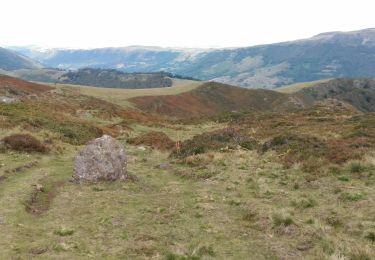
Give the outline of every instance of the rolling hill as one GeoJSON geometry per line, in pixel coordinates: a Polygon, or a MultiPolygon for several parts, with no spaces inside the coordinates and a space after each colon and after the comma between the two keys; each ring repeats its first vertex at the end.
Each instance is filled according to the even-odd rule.
{"type": "Polygon", "coordinates": [[[147,72],[166,71],[205,80],[213,80],[229,84],[247,87],[268,88],[273,88],[298,82],[303,82],[340,77],[375,77],[375,28],[349,32],[333,32],[320,34],[308,39],[243,48],[217,49],[180,49],[137,46],[121,48],[106,48],[86,50],[78,50],[54,49],[40,51],[28,48],[17,48],[18,51],[50,67],[71,68],[91,67],[117,69],[127,72],[147,72]]]}
{"type": "Polygon", "coordinates": [[[369,79],[363,78],[359,79],[341,78],[338,79],[333,79],[326,82],[317,83],[313,86],[307,87],[302,89],[294,94],[296,96],[304,100],[304,104],[312,104],[315,102],[324,100],[329,99],[335,99],[349,104],[364,112],[375,112],[375,79],[369,79]]]}
{"type": "Polygon", "coordinates": [[[269,111],[275,108],[274,105],[278,100],[281,103],[287,102],[287,96],[283,94],[274,91],[258,89],[254,90],[247,89],[214,82],[208,82],[188,92],[181,93],[176,95],[137,97],[129,99],[129,101],[135,103],[138,108],[144,111],[182,118],[190,117],[211,116],[223,112],[250,110],[261,111],[269,111]]]}
{"type": "Polygon", "coordinates": [[[363,78],[354,79],[342,78],[320,82],[313,82],[293,93],[285,93],[262,89],[247,89],[220,83],[212,82],[205,83],[190,91],[173,95],[150,96],[142,97],[142,96],[131,98],[128,101],[133,103],[140,109],[146,112],[171,116],[181,118],[212,116],[225,112],[268,112],[295,111],[302,109],[311,107],[321,102],[329,102],[334,101],[333,106],[343,106],[343,103],[360,111],[367,112],[375,112],[375,80],[363,78]]]}

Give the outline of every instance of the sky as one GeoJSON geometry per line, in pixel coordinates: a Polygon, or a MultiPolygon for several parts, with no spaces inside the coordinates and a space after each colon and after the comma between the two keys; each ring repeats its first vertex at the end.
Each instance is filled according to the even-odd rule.
{"type": "Polygon", "coordinates": [[[1,0],[0,31],[0,46],[19,46],[34,45],[49,48],[53,47],[74,48],[114,47],[136,45],[171,47],[190,47],[195,48],[248,46],[306,38],[323,32],[334,31],[349,31],[375,27],[375,16],[373,12],[375,8],[375,1],[367,0],[251,0],[31,0],[1,0]]]}

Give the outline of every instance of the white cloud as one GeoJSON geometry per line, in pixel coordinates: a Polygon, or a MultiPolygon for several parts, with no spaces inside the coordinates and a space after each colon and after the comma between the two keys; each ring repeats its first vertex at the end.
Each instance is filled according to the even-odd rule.
{"type": "Polygon", "coordinates": [[[86,48],[112,46],[145,45],[156,46],[211,47],[245,46],[289,40],[307,37],[326,31],[362,29],[375,26],[375,17],[373,13],[375,2],[366,0],[349,1],[343,0],[317,0],[313,1],[291,0],[222,0],[134,0],[130,1],[120,0],[12,0],[1,0],[0,29],[0,45],[36,45],[56,47],[74,47],[86,48]]]}

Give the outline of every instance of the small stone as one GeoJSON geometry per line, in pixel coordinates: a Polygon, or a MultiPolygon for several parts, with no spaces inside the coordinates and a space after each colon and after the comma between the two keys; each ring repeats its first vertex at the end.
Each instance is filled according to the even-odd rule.
{"type": "Polygon", "coordinates": [[[38,184],[34,185],[36,186],[36,190],[39,192],[44,192],[45,190],[43,186],[44,185],[38,184]]]}

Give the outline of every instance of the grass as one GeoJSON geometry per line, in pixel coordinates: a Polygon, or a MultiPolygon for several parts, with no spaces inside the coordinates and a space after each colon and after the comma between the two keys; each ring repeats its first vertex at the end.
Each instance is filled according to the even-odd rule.
{"type": "Polygon", "coordinates": [[[366,168],[362,162],[358,161],[351,161],[349,164],[349,169],[351,173],[360,173],[365,171],[366,169],[366,168]]]}
{"type": "Polygon", "coordinates": [[[65,228],[60,228],[62,229],[55,230],[54,233],[55,234],[59,236],[63,236],[62,237],[66,236],[70,236],[74,234],[74,230],[69,229],[65,228]]]}
{"type": "Polygon", "coordinates": [[[305,82],[297,83],[281,87],[276,89],[276,91],[283,93],[290,93],[288,94],[294,93],[302,89],[306,88],[311,87],[317,84],[326,82],[332,79],[324,79],[322,80],[313,81],[309,82],[305,82]]]}
{"type": "MultiPolygon", "coordinates": [[[[340,244],[346,243],[352,248],[365,245],[370,239],[365,231],[372,227],[369,220],[371,209],[367,207],[358,207],[358,194],[337,196],[332,189],[341,183],[333,176],[320,177],[318,188],[309,187],[299,172],[294,169],[282,170],[279,165],[269,161],[272,155],[259,155],[256,151],[236,150],[231,153],[215,152],[210,160],[206,161],[206,167],[217,170],[218,174],[211,176],[208,182],[193,178],[187,178],[155,166],[163,162],[174,163],[168,157],[168,153],[148,149],[144,151],[126,144],[127,155],[135,159],[129,162],[129,171],[140,179],[133,183],[101,183],[93,185],[78,185],[69,182],[72,172],[72,157],[76,151],[75,146],[67,145],[65,154],[56,156],[46,155],[31,155],[28,161],[40,156],[41,165],[11,177],[0,185],[1,226],[5,233],[14,235],[0,238],[0,257],[13,256],[27,258],[40,251],[45,258],[84,258],[92,256],[103,258],[150,258],[173,259],[228,258],[238,259],[245,258],[251,253],[255,258],[279,258],[292,254],[301,257],[329,257],[330,253],[326,253],[323,245],[313,238],[315,233],[330,238],[331,246],[339,248],[340,244]],[[25,210],[23,202],[28,200],[34,191],[32,184],[43,183],[48,194],[49,183],[64,181],[64,185],[58,188],[48,210],[41,215],[32,215],[25,210]],[[354,236],[349,228],[353,223],[360,223],[361,232],[354,236]],[[294,183],[300,183],[301,189],[291,189],[294,183]],[[343,199],[351,203],[343,205],[336,201],[343,199]],[[315,198],[299,199],[307,193],[315,198]],[[335,232],[324,226],[336,226],[335,232]],[[297,201],[296,206],[290,207],[290,201],[297,201]],[[328,212],[335,205],[335,215],[328,212]],[[297,248],[314,248],[300,252],[297,248]],[[287,185],[280,185],[280,179],[284,179],[287,185]],[[238,165],[248,165],[240,170],[238,165]],[[290,231],[293,238],[288,238],[290,231]],[[274,179],[273,174],[279,175],[274,179]]],[[[352,184],[357,189],[367,193],[368,205],[373,204],[374,192],[372,187],[358,181],[352,184]]],[[[0,155],[7,165],[13,160],[19,160],[28,155],[4,153],[0,155]]],[[[190,165],[176,164],[177,169],[188,170],[190,165]]],[[[353,194],[350,190],[341,194],[353,194]]],[[[373,250],[366,253],[372,257],[373,250]]]]}

